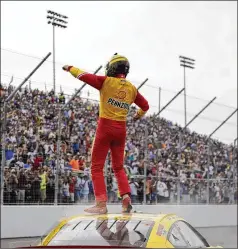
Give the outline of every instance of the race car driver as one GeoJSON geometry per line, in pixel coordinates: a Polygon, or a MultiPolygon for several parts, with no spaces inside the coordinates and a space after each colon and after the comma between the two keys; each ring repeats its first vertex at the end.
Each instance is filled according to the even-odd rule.
{"type": "Polygon", "coordinates": [[[62,69],[69,72],[75,77],[100,91],[100,101],[98,127],[97,126],[96,135],[93,144],[92,153],[91,172],[96,202],[95,206],[85,209],[85,212],[96,214],[104,214],[108,212],[107,207],[107,195],[103,172],[105,159],[110,148],[112,159],[112,166],[118,185],[119,192],[122,199],[122,212],[130,213],[132,209],[130,194],[130,188],[126,174],[123,166],[124,162],[124,153],[126,138],[126,120],[130,106],[134,103],[140,108],[134,117],[134,121],[140,119],[149,109],[148,101],[139,93],[134,85],[126,79],[129,72],[130,65],[127,58],[116,53],[107,64],[105,76],[99,76],[91,74],[72,66],[65,65],[62,69]]]}

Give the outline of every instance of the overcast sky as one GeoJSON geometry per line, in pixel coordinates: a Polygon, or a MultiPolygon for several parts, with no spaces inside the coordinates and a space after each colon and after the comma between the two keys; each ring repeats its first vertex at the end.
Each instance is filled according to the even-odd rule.
{"type": "MultiPolygon", "coordinates": [[[[40,60],[35,58],[10,52],[11,51],[42,58],[48,53],[52,51],[52,26],[47,24],[46,11],[50,9],[68,16],[68,29],[56,29],[56,79],[57,91],[60,91],[60,84],[65,93],[72,93],[74,89],[80,87],[82,83],[61,70],[63,64],[70,64],[92,72],[100,65],[104,66],[109,58],[116,52],[127,56],[132,66],[128,78],[137,86],[146,78],[150,79],[141,89],[141,93],[148,99],[151,107],[150,113],[158,112],[158,87],[162,87],[161,98],[161,106],[165,105],[183,86],[183,70],[180,66],[179,54],[196,59],[196,70],[187,70],[187,95],[196,97],[188,97],[188,121],[214,97],[218,97],[215,103],[200,116],[189,128],[205,134],[210,134],[237,106],[237,5],[236,1],[172,2],[128,2],[96,2],[56,1],[12,2],[1,1],[1,82],[6,83],[10,81],[10,76],[14,75],[13,84],[19,84],[22,78],[26,77],[40,60]]],[[[52,87],[52,56],[36,73],[32,78],[32,87],[45,88],[45,83],[48,90],[52,87]]],[[[160,115],[182,125],[184,124],[183,108],[183,96],[181,95],[160,115]]],[[[234,115],[225,126],[213,136],[227,142],[232,142],[237,136],[237,115],[234,115]]],[[[98,99],[98,93],[87,85],[81,95],[87,97],[89,91],[89,98],[98,99]]],[[[103,70],[98,74],[104,74],[103,70]]]]}

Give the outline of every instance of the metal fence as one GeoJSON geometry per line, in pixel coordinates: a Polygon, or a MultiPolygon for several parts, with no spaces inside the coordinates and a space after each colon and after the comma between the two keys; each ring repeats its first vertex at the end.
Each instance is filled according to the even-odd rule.
{"type": "MultiPolygon", "coordinates": [[[[143,175],[133,175],[129,180],[132,193],[132,204],[146,204],[150,205],[159,204],[165,204],[197,205],[199,204],[222,205],[237,204],[237,179],[234,183],[232,179],[186,179],[171,177],[166,178],[153,176],[144,178],[143,175]],[[178,194],[178,187],[180,187],[180,194],[178,194]],[[146,201],[144,203],[144,195],[146,201]]],[[[6,184],[4,190],[4,205],[55,205],[55,183],[54,179],[50,175],[45,188],[40,185],[34,175],[30,181],[28,177],[27,183],[24,188],[11,188],[14,184],[6,184]]],[[[94,197],[92,183],[90,177],[80,176],[75,176],[75,174],[67,173],[59,175],[59,191],[57,203],[59,205],[72,204],[70,205],[90,204],[94,203],[94,197]],[[73,187],[71,186],[74,181],[79,181],[82,183],[73,187]]],[[[114,176],[108,174],[107,179],[108,203],[113,204],[119,203],[121,201],[115,181],[114,176]]],[[[18,178],[19,183],[19,178],[11,174],[9,182],[13,183],[18,178]]]]}

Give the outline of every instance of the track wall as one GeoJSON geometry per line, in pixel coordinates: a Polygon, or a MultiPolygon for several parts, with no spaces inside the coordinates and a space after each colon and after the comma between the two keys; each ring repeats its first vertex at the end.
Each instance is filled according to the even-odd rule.
{"type": "MultiPolygon", "coordinates": [[[[1,206],[1,238],[33,237],[40,236],[44,234],[56,223],[62,218],[84,213],[83,211],[86,206],[78,205],[74,205],[70,206],[1,206]]],[[[136,206],[135,210],[145,213],[174,213],[182,217],[194,226],[202,228],[211,227],[237,226],[237,205],[179,205],[181,206],[173,205],[147,205],[143,206],[136,206]]],[[[120,213],[121,209],[121,205],[109,205],[109,213],[120,213]]]]}

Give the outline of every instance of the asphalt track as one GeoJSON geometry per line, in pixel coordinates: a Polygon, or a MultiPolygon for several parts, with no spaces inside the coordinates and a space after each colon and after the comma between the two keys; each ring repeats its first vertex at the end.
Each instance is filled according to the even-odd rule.
{"type": "MultiPolygon", "coordinates": [[[[237,226],[233,226],[235,227],[221,227],[201,228],[197,228],[198,231],[206,238],[210,245],[215,246],[219,245],[225,248],[237,248],[237,226]]],[[[1,248],[10,248],[32,246],[37,245],[37,242],[39,242],[39,238],[24,238],[19,239],[2,239],[1,242],[1,248]]]]}

